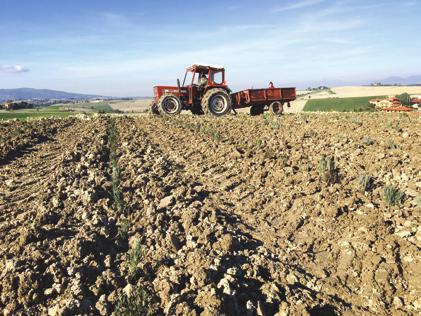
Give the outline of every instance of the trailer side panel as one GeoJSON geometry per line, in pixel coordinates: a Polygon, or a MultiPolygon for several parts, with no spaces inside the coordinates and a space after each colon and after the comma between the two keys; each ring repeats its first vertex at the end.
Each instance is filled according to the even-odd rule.
{"type": "Polygon", "coordinates": [[[273,102],[277,101],[283,103],[292,101],[296,99],[296,88],[269,88],[267,89],[250,89],[244,90],[231,94],[233,104],[233,108],[239,108],[250,107],[256,105],[268,105],[273,102]]]}

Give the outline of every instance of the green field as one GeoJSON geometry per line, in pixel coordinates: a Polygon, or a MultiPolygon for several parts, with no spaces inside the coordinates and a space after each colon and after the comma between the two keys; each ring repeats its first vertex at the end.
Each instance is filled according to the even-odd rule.
{"type": "Polygon", "coordinates": [[[117,111],[111,107],[109,103],[105,102],[99,102],[97,103],[80,103],[68,105],[63,105],[64,107],[74,109],[81,109],[93,111],[103,113],[118,113],[118,111],[117,111]]]}
{"type": "Polygon", "coordinates": [[[40,113],[32,112],[23,112],[17,111],[15,112],[0,112],[0,120],[18,119],[19,120],[34,119],[39,118],[60,117],[67,117],[73,115],[75,115],[75,113],[65,112],[38,112],[40,113]]]}
{"type": "Polygon", "coordinates": [[[57,105],[42,107],[34,109],[25,109],[6,111],[0,111],[0,120],[18,119],[19,120],[34,119],[54,117],[68,117],[74,115],[81,114],[85,114],[90,115],[94,113],[118,113],[120,112],[115,110],[107,103],[104,102],[100,103],[87,103],[73,104],[57,105]]]}
{"type": "Polygon", "coordinates": [[[375,110],[373,105],[369,103],[369,100],[376,98],[383,98],[383,96],[372,96],[368,97],[362,97],[340,98],[335,98],[315,99],[307,101],[303,111],[327,111],[350,112],[366,112],[375,110]]]}
{"type": "Polygon", "coordinates": [[[48,106],[50,107],[45,107],[34,109],[25,109],[6,111],[0,111],[0,120],[19,119],[17,120],[34,119],[38,118],[59,117],[66,117],[78,114],[78,112],[64,110],[62,106],[48,106]]]}

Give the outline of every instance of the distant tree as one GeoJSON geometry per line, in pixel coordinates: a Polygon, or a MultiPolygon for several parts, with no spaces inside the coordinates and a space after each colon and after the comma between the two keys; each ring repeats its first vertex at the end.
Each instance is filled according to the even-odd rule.
{"type": "Polygon", "coordinates": [[[403,93],[401,94],[396,96],[400,101],[403,105],[411,105],[411,96],[407,93],[403,93]]]}

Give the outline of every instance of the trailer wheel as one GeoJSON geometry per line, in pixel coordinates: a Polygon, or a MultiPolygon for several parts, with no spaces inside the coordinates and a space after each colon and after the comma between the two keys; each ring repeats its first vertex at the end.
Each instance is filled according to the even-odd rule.
{"type": "Polygon", "coordinates": [[[253,116],[262,115],[264,112],[264,106],[260,105],[255,105],[250,107],[250,115],[253,116]]]}
{"type": "Polygon", "coordinates": [[[232,105],[231,98],[229,94],[223,89],[218,88],[214,88],[206,92],[202,99],[202,108],[205,114],[209,114],[215,116],[221,116],[225,115],[231,111],[232,105]]]}
{"type": "Polygon", "coordinates": [[[270,114],[278,116],[282,115],[284,111],[284,107],[283,103],[276,101],[274,102],[272,102],[269,106],[269,110],[270,114]]]}
{"type": "Polygon", "coordinates": [[[168,94],[162,95],[158,102],[158,110],[161,115],[179,115],[182,109],[182,105],[181,101],[177,96],[168,94]]]}

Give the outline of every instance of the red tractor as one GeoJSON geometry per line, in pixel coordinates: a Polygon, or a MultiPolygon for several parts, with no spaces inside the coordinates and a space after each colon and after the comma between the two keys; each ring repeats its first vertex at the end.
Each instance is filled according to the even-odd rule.
{"type": "Polygon", "coordinates": [[[283,113],[283,104],[295,100],[296,96],[295,88],[277,88],[271,87],[267,89],[250,89],[231,94],[231,91],[228,86],[225,79],[225,71],[224,67],[205,65],[192,65],[186,69],[182,86],[177,79],[177,86],[154,86],[154,101],[152,105],[152,112],[156,114],[169,115],[178,115],[183,109],[189,110],[194,114],[210,114],[216,116],[221,116],[229,113],[238,108],[251,107],[250,114],[255,115],[260,114],[269,109],[274,114],[279,115],[283,113]],[[185,85],[187,80],[191,82],[189,85],[185,85]]]}
{"type": "Polygon", "coordinates": [[[152,108],[154,113],[158,113],[162,114],[171,115],[179,114],[182,109],[190,110],[195,114],[199,114],[208,113],[216,116],[220,116],[231,112],[231,105],[230,90],[225,81],[225,68],[219,67],[200,65],[194,65],[187,67],[182,86],[177,79],[177,86],[154,86],[154,93],[155,101],[152,108]],[[191,80],[190,84],[185,86],[187,78],[191,80]]]}

